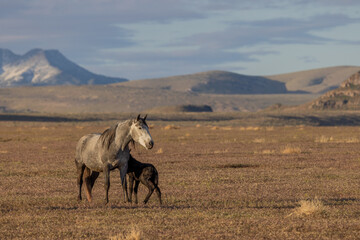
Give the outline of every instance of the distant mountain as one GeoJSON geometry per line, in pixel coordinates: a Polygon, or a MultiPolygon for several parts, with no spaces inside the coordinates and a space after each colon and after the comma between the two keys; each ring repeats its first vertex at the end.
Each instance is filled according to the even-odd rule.
{"type": "Polygon", "coordinates": [[[301,91],[311,93],[322,94],[327,92],[338,87],[345,80],[358,71],[360,71],[360,66],[338,66],[336,67],[332,67],[316,69],[309,70],[290,73],[270,76],[264,76],[266,78],[282,82],[286,84],[286,89],[289,91],[301,91]]]}
{"type": "Polygon", "coordinates": [[[127,81],[126,79],[109,77],[92,73],[69,60],[57,50],[50,50],[34,49],[23,55],[17,55],[7,49],[0,49],[0,87],[27,86],[65,85],[86,85],[107,84],[127,81]]]}
{"type": "MultiPolygon", "coordinates": [[[[301,112],[309,109],[326,109],[330,106],[345,106],[350,109],[357,104],[356,99],[348,96],[360,94],[360,88],[357,87],[359,81],[354,81],[342,87],[343,94],[333,89],[326,98],[320,98],[319,89],[326,89],[331,79],[331,86],[339,85],[351,75],[360,71],[360,67],[336,67],[334,68],[318,69],[268,77],[249,76],[225,72],[215,71],[157,79],[139,80],[117,83],[109,85],[55,86],[0,88],[0,112],[20,112],[62,113],[147,112],[153,112],[196,111],[191,106],[210,106],[213,112],[256,111],[267,108],[272,111],[289,110],[293,107],[296,112],[301,112]],[[290,90],[285,88],[290,81],[292,85],[297,83],[298,87],[291,86],[290,90]],[[305,94],[297,94],[305,89],[309,90],[305,94]],[[318,103],[312,102],[309,106],[309,102],[318,98],[318,103]],[[309,83],[313,82],[313,86],[316,90],[311,89],[309,83]],[[326,80],[315,80],[321,78],[326,80]],[[268,78],[278,79],[274,80],[268,78]]],[[[2,55],[1,64],[5,65],[14,60],[19,61],[20,57],[6,50],[2,55]]]]}
{"type": "Polygon", "coordinates": [[[336,109],[347,110],[360,110],[360,71],[350,77],[341,84],[339,88],[333,90],[328,92],[317,99],[308,104],[308,108],[313,109],[321,110],[325,110],[329,109],[332,110],[336,109]]]}
{"type": "Polygon", "coordinates": [[[224,112],[241,111],[243,112],[260,110],[276,103],[280,103],[286,105],[297,105],[306,103],[318,97],[318,95],[310,94],[226,94],[204,94],[189,92],[183,92],[150,88],[142,88],[108,85],[89,85],[75,86],[64,85],[60,86],[19,87],[9,88],[0,88],[0,112],[15,112],[19,113],[26,112],[57,113],[108,113],[129,112],[142,113],[156,112],[195,111],[194,108],[189,109],[189,106],[210,106],[213,112],[224,112]]]}
{"type": "Polygon", "coordinates": [[[184,92],[189,92],[211,94],[274,94],[287,93],[287,91],[284,83],[258,76],[249,76],[223,71],[210,71],[187,75],[183,75],[164,78],[137,80],[119,84],[117,85],[132,87],[142,88],[163,89],[184,92]]]}
{"type": "Polygon", "coordinates": [[[222,71],[212,71],[161,78],[138,80],[121,83],[117,85],[140,88],[164,89],[182,92],[189,92],[209,94],[268,94],[291,93],[298,93],[321,94],[330,90],[337,88],[343,81],[356,72],[360,71],[360,67],[352,66],[341,66],[335,67],[324,68],[270,76],[251,76],[222,71]]]}

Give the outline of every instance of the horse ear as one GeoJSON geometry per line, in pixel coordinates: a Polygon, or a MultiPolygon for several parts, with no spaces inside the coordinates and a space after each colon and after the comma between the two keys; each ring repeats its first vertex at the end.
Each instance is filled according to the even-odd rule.
{"type": "Polygon", "coordinates": [[[139,121],[140,117],[140,114],[138,115],[136,120],[139,121]]]}
{"type": "Polygon", "coordinates": [[[145,121],[147,117],[147,113],[143,119],[145,121]]]}

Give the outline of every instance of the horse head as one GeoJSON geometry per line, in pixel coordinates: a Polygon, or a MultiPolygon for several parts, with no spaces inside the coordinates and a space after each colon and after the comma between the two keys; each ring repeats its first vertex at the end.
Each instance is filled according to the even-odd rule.
{"type": "Polygon", "coordinates": [[[130,129],[130,133],[134,141],[139,143],[141,145],[147,149],[152,149],[154,145],[154,141],[153,141],[149,131],[149,128],[146,122],[146,118],[147,116],[146,114],[144,118],[141,118],[139,113],[136,119],[133,119],[132,122],[130,129]]]}

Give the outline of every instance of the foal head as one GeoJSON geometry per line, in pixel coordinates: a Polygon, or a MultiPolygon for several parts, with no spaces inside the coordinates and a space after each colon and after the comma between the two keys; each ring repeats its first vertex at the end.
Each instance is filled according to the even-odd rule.
{"type": "Polygon", "coordinates": [[[140,117],[140,114],[139,114],[136,119],[132,120],[132,123],[130,129],[130,133],[134,141],[139,143],[141,145],[147,149],[149,149],[153,148],[154,144],[154,143],[151,136],[149,132],[149,128],[146,122],[146,119],[147,115],[143,118],[140,117]]]}

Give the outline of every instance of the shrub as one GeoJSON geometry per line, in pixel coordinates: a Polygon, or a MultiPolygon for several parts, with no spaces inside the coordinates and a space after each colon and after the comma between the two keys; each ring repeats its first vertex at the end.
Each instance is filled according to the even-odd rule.
{"type": "Polygon", "coordinates": [[[110,240],[139,240],[144,239],[142,231],[140,230],[136,227],[132,227],[131,231],[129,232],[125,232],[121,234],[119,234],[115,236],[110,237],[110,240]]]}
{"type": "Polygon", "coordinates": [[[282,151],[283,154],[297,154],[301,153],[301,149],[298,147],[286,146],[282,151]]]}
{"type": "Polygon", "coordinates": [[[324,206],[322,202],[318,199],[316,198],[312,200],[301,200],[299,203],[300,206],[296,208],[294,212],[289,215],[289,216],[294,214],[298,216],[304,215],[306,216],[315,214],[324,211],[324,206]]]}
{"type": "Polygon", "coordinates": [[[333,137],[327,137],[323,135],[320,137],[315,139],[315,142],[323,143],[327,143],[334,140],[333,137]]]}
{"type": "Polygon", "coordinates": [[[179,129],[180,127],[172,125],[168,125],[163,128],[165,130],[179,129]]]}

